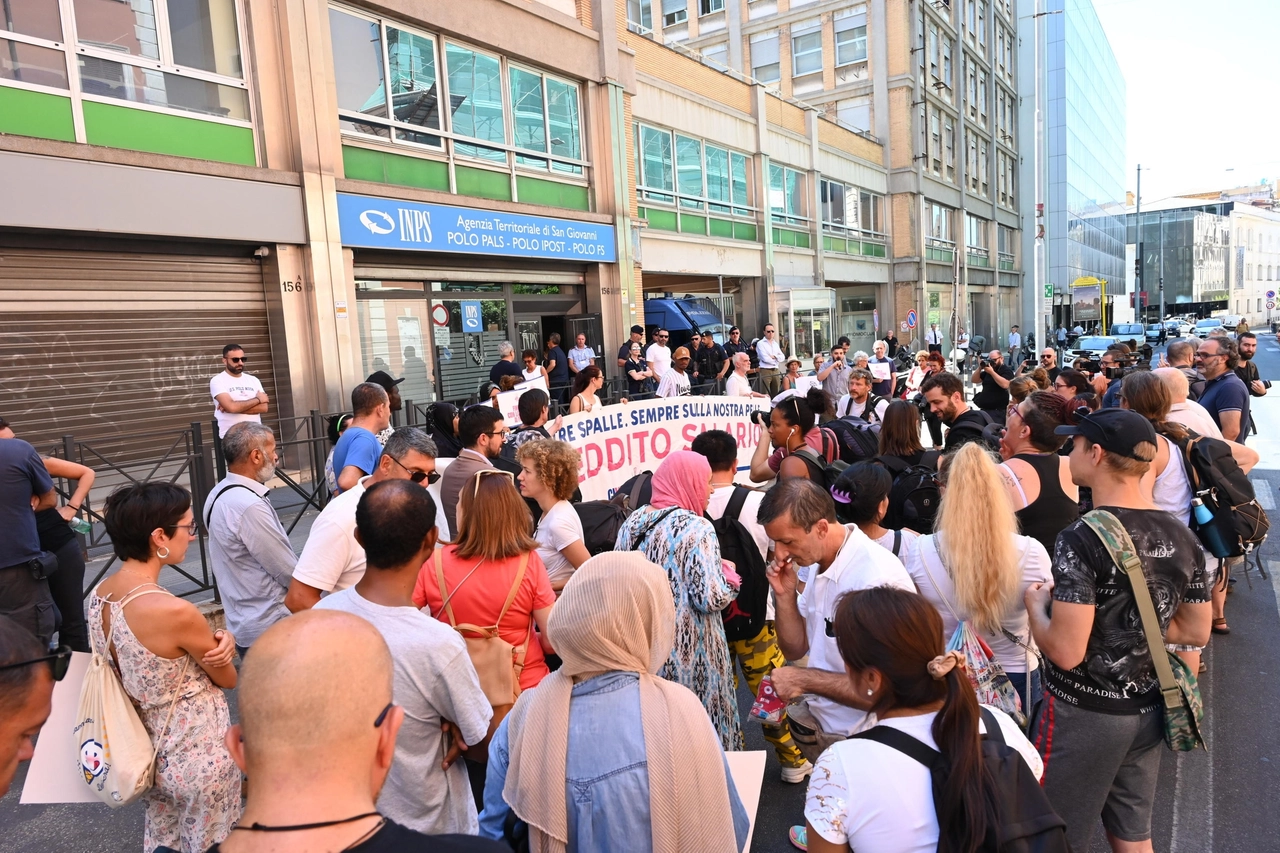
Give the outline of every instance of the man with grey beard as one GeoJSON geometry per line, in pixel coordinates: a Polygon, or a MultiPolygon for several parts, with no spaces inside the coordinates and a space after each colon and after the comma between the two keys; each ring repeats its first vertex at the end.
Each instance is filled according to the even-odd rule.
{"type": "Polygon", "coordinates": [[[244,422],[231,426],[222,440],[228,475],[213,488],[205,502],[202,519],[207,530],[212,567],[223,602],[227,626],[237,641],[237,649],[242,657],[255,640],[275,622],[291,614],[284,604],[297,558],[271,502],[266,484],[274,475],[277,462],[276,445],[272,429],[260,423],[244,422]]]}

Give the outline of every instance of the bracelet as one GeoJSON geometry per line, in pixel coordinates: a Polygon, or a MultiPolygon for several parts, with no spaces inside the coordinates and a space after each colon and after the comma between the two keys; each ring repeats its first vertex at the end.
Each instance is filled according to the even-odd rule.
{"type": "Polygon", "coordinates": [[[69,503],[65,507],[71,508],[76,512],[80,511],[80,506],[74,506],[69,503]]]}

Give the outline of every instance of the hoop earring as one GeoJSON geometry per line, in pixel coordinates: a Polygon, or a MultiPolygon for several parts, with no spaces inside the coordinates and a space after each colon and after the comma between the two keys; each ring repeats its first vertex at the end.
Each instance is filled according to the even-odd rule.
{"type": "Polygon", "coordinates": [[[161,559],[165,559],[169,557],[170,551],[166,548],[162,547],[157,550],[156,555],[161,559]]]}

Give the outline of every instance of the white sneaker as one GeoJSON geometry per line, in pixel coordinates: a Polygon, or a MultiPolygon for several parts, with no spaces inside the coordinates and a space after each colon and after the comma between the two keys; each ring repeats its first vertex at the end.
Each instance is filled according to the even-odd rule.
{"type": "Polygon", "coordinates": [[[783,767],[781,770],[781,778],[784,783],[795,784],[801,783],[812,774],[814,767],[809,761],[805,760],[802,765],[794,767],[783,767]]]}

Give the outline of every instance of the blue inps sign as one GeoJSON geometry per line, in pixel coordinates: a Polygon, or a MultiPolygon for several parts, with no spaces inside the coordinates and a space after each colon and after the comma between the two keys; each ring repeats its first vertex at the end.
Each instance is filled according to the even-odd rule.
{"type": "Polygon", "coordinates": [[[337,198],[341,239],[344,245],[358,247],[600,262],[616,262],[615,229],[609,225],[563,219],[339,193],[337,198]]]}
{"type": "Polygon", "coordinates": [[[480,333],[483,331],[481,315],[481,301],[461,301],[462,325],[462,331],[465,333],[480,333]]]}

